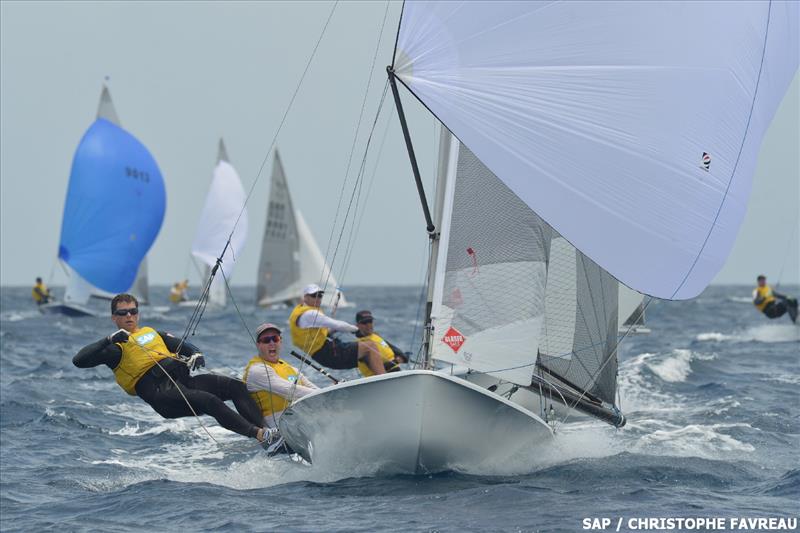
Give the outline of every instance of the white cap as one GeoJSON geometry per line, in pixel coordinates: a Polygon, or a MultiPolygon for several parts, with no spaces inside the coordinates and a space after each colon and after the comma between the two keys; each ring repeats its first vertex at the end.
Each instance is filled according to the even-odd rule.
{"type": "Polygon", "coordinates": [[[305,295],[314,294],[319,292],[323,292],[325,291],[316,284],[310,284],[305,287],[303,291],[304,296],[305,295]]]}

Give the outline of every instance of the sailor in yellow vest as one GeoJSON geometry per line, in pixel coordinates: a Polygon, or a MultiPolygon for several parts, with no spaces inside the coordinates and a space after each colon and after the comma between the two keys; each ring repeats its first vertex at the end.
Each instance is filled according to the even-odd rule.
{"type": "MultiPolygon", "coordinates": [[[[277,428],[277,421],[288,406],[291,400],[300,398],[315,391],[318,387],[292,366],[280,358],[282,343],[281,330],[273,323],[266,323],[259,326],[255,332],[258,354],[249,361],[243,373],[243,379],[250,394],[260,409],[264,427],[277,428]]],[[[277,452],[283,442],[279,441],[268,448],[268,452],[277,452]]]]}
{"type": "Polygon", "coordinates": [[[175,283],[170,290],[169,300],[173,303],[178,303],[188,300],[186,293],[188,286],[188,280],[183,280],[183,281],[175,283]]]}
{"type": "Polygon", "coordinates": [[[346,322],[329,318],[320,308],[324,292],[316,283],[304,287],[302,302],[294,308],[289,318],[292,341],[295,347],[308,353],[317,362],[332,369],[350,369],[357,368],[359,362],[363,361],[374,374],[384,374],[385,370],[377,346],[372,341],[358,342],[345,342],[328,336],[329,332],[345,332],[356,333],[359,328],[346,322]]]}
{"type": "Polygon", "coordinates": [[[32,290],[32,295],[33,299],[37,305],[41,305],[49,303],[51,299],[51,295],[49,290],[40,277],[36,277],[36,283],[32,290]]]}
{"type": "Polygon", "coordinates": [[[796,323],[798,312],[798,303],[796,298],[790,298],[774,291],[766,282],[766,276],[760,274],[757,278],[757,286],[753,292],[753,303],[758,310],[762,312],[771,319],[777,318],[788,312],[793,323],[796,323]]]}
{"type": "Polygon", "coordinates": [[[193,412],[211,415],[226,429],[264,442],[272,439],[275,432],[263,429],[260,410],[249,394],[243,382],[223,376],[208,374],[191,376],[189,371],[205,365],[203,357],[195,346],[149,327],[139,327],[138,301],[131,294],[118,294],[111,301],[111,319],[120,330],[83,348],[73,359],[73,364],[80,368],[89,368],[104,364],[113,370],[116,381],[126,393],[139,396],[164,418],[175,418],[193,416],[193,412]],[[226,400],[232,400],[239,413],[226,406],[226,400]]]}
{"type": "MultiPolygon", "coordinates": [[[[373,342],[378,348],[386,372],[396,372],[401,370],[399,365],[408,362],[408,357],[401,349],[385,340],[374,331],[374,318],[370,310],[363,310],[356,313],[356,324],[359,330],[356,336],[358,342],[373,342]]],[[[358,368],[360,372],[365,378],[374,375],[370,368],[363,362],[359,362],[358,368]]]]}

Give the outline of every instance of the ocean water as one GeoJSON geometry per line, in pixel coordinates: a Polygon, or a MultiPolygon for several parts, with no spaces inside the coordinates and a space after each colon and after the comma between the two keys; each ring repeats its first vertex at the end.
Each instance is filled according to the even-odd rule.
{"type": "MultiPolygon", "coordinates": [[[[554,450],[536,464],[516,464],[509,458],[499,458],[495,472],[452,472],[429,476],[382,476],[371,473],[368,464],[357,472],[323,470],[284,457],[271,459],[250,441],[219,428],[210,417],[201,418],[217,445],[195,419],[163,420],[139,399],[121,392],[108,368],[76,369],[70,359],[82,346],[115,330],[108,317],[83,319],[40,315],[30,301],[30,289],[4,288],[0,292],[0,527],[1,531],[75,530],[118,531],[161,530],[302,531],[582,531],[584,518],[602,518],[623,519],[622,532],[631,518],[708,517],[798,517],[800,490],[800,332],[787,318],[769,322],[748,304],[749,287],[714,286],[692,302],[654,302],[646,312],[652,334],[627,338],[620,347],[620,403],[630,422],[620,431],[598,423],[567,424],[560,429],[554,450]]],[[[266,320],[285,324],[289,310],[264,311],[253,306],[253,288],[235,288],[238,309],[207,310],[191,341],[204,349],[209,371],[237,375],[254,352],[241,320],[251,329],[266,320]]],[[[411,348],[418,319],[419,289],[366,287],[347,291],[358,308],[371,308],[377,318],[376,329],[399,346],[411,348]]],[[[168,307],[165,287],[154,289],[154,307],[143,307],[141,323],[182,335],[192,310],[168,307]]],[[[355,309],[340,309],[336,317],[352,320],[355,309]]],[[[327,384],[324,376],[311,375],[319,385],[327,384]]],[[[107,302],[96,302],[96,307],[107,314],[107,302]]],[[[783,287],[786,292],[798,294],[798,287],[783,287]]]]}

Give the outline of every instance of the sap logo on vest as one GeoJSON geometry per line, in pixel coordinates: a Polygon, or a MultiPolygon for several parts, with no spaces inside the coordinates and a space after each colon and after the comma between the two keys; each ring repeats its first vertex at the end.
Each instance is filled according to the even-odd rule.
{"type": "Polygon", "coordinates": [[[140,345],[144,345],[150,342],[155,338],[156,334],[155,332],[150,332],[145,334],[138,337],[135,337],[136,342],[140,345]]]}

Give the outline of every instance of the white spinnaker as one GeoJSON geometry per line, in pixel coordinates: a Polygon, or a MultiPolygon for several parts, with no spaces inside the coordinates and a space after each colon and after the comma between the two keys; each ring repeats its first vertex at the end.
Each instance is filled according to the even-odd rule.
{"type": "MultiPolygon", "coordinates": [[[[222,259],[222,268],[226,277],[230,279],[234,264],[244,247],[248,229],[247,210],[242,211],[246,199],[246,195],[236,170],[225,158],[220,157],[214,171],[212,180],[200,218],[191,251],[192,255],[208,267],[214,266],[232,231],[231,243],[227,248],[222,259]],[[241,213],[238,225],[235,224],[241,213]]],[[[222,273],[218,271],[212,284],[210,302],[225,305],[225,288],[222,273]]],[[[224,154],[224,145],[220,140],[220,155],[224,154]]],[[[206,270],[206,275],[211,271],[206,270]]]]}
{"type": "Polygon", "coordinates": [[[797,68],[799,2],[424,2],[408,1],[404,4],[394,68],[398,78],[498,177],[567,240],[626,285],[659,298],[686,299],[701,292],[725,262],[743,218],[761,140],[797,68]]]}

